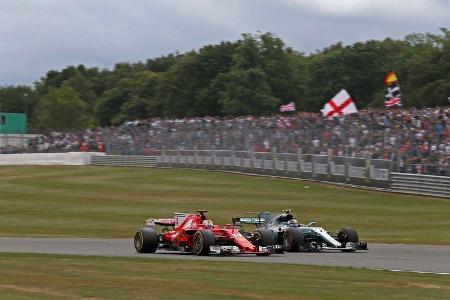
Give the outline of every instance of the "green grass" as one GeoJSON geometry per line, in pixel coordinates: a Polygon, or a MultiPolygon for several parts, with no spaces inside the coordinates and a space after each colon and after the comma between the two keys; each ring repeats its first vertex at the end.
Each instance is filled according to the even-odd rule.
{"type": "Polygon", "coordinates": [[[131,237],[136,229],[149,217],[166,217],[177,211],[193,211],[199,208],[209,209],[209,215],[216,223],[223,224],[231,222],[231,217],[261,210],[277,212],[291,207],[301,222],[316,220],[319,225],[334,231],[344,226],[356,227],[363,241],[374,242],[431,244],[450,244],[450,201],[436,198],[401,195],[345,188],[307,182],[188,170],[79,166],[35,166],[2,166],[0,170],[0,236],[55,236],[78,237],[131,237]]]}
{"type": "Polygon", "coordinates": [[[0,254],[0,299],[192,299],[359,299],[450,299],[450,277],[439,275],[403,273],[345,268],[322,267],[282,264],[267,264],[235,262],[190,261],[137,258],[118,258],[17,254],[0,254]]]}

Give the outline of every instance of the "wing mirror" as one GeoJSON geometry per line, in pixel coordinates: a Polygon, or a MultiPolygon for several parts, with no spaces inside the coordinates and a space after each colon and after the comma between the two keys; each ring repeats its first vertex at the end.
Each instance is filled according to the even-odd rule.
{"type": "Polygon", "coordinates": [[[309,227],[317,223],[315,222],[317,221],[313,221],[309,222],[306,226],[307,227],[309,227]]]}

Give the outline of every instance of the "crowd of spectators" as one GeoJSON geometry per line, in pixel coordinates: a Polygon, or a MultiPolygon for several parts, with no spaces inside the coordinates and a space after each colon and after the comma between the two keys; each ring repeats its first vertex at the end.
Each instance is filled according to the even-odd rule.
{"type": "Polygon", "coordinates": [[[389,159],[395,162],[398,171],[427,174],[450,175],[450,107],[419,109],[365,110],[350,115],[328,118],[316,113],[301,112],[282,115],[256,117],[246,116],[230,118],[210,117],[198,117],[178,119],[168,119],[154,118],[126,122],[122,126],[92,129],[76,133],[55,133],[33,139],[19,151],[34,152],[77,151],[105,151],[112,154],[132,154],[150,155],[162,150],[209,150],[213,148],[217,150],[253,151],[260,152],[276,151],[280,153],[328,154],[336,156],[367,157],[374,159],[389,159]]]}
{"type": "Polygon", "coordinates": [[[104,152],[105,150],[103,133],[101,128],[96,128],[78,132],[60,132],[54,131],[48,134],[34,134],[26,135],[19,141],[17,141],[20,135],[16,135],[12,138],[5,134],[1,136],[4,146],[0,147],[0,153],[53,153],[66,152],[89,151],[97,151],[104,152]]]}

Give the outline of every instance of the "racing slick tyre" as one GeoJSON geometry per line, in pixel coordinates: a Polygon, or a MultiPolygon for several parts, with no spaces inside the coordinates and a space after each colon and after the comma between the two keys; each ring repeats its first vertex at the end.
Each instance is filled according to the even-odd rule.
{"type": "Polygon", "coordinates": [[[196,231],[194,235],[193,240],[192,252],[197,255],[201,256],[205,256],[210,254],[210,246],[214,246],[216,242],[214,233],[210,230],[203,229],[203,230],[196,231]]]}
{"type": "Polygon", "coordinates": [[[255,231],[253,235],[253,241],[256,246],[261,246],[263,247],[270,246],[274,245],[275,242],[274,241],[273,235],[271,230],[263,229],[259,229],[255,231]]]}
{"type": "MultiPolygon", "coordinates": [[[[274,240],[273,235],[271,230],[263,229],[259,229],[254,232],[253,236],[252,241],[255,246],[258,246],[265,247],[274,245],[274,240]]],[[[272,253],[258,253],[255,255],[260,256],[268,256],[272,253]]]]}
{"type": "MultiPolygon", "coordinates": [[[[360,242],[359,241],[358,235],[356,230],[350,227],[344,227],[339,231],[337,236],[337,240],[341,243],[342,247],[345,247],[348,242],[356,243],[360,242]]],[[[352,249],[343,249],[342,252],[353,252],[356,250],[352,249]]]]}
{"type": "Polygon", "coordinates": [[[301,231],[296,228],[290,227],[292,228],[287,228],[283,236],[283,246],[286,251],[291,252],[298,252],[300,248],[300,243],[301,243],[303,239],[303,235],[301,231]]]}
{"type": "Polygon", "coordinates": [[[143,227],[138,230],[135,234],[134,240],[134,244],[135,248],[138,253],[154,253],[158,247],[159,240],[157,231],[153,228],[147,227],[143,227]]]}

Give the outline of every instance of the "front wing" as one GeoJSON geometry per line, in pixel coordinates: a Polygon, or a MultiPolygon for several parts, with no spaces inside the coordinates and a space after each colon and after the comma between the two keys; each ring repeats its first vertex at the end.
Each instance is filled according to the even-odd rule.
{"type": "Polygon", "coordinates": [[[210,253],[213,254],[225,255],[242,254],[254,254],[269,255],[277,252],[278,251],[282,250],[282,246],[280,245],[275,245],[271,246],[263,247],[258,247],[258,251],[253,252],[249,251],[242,251],[236,246],[210,246],[210,253]]]}

